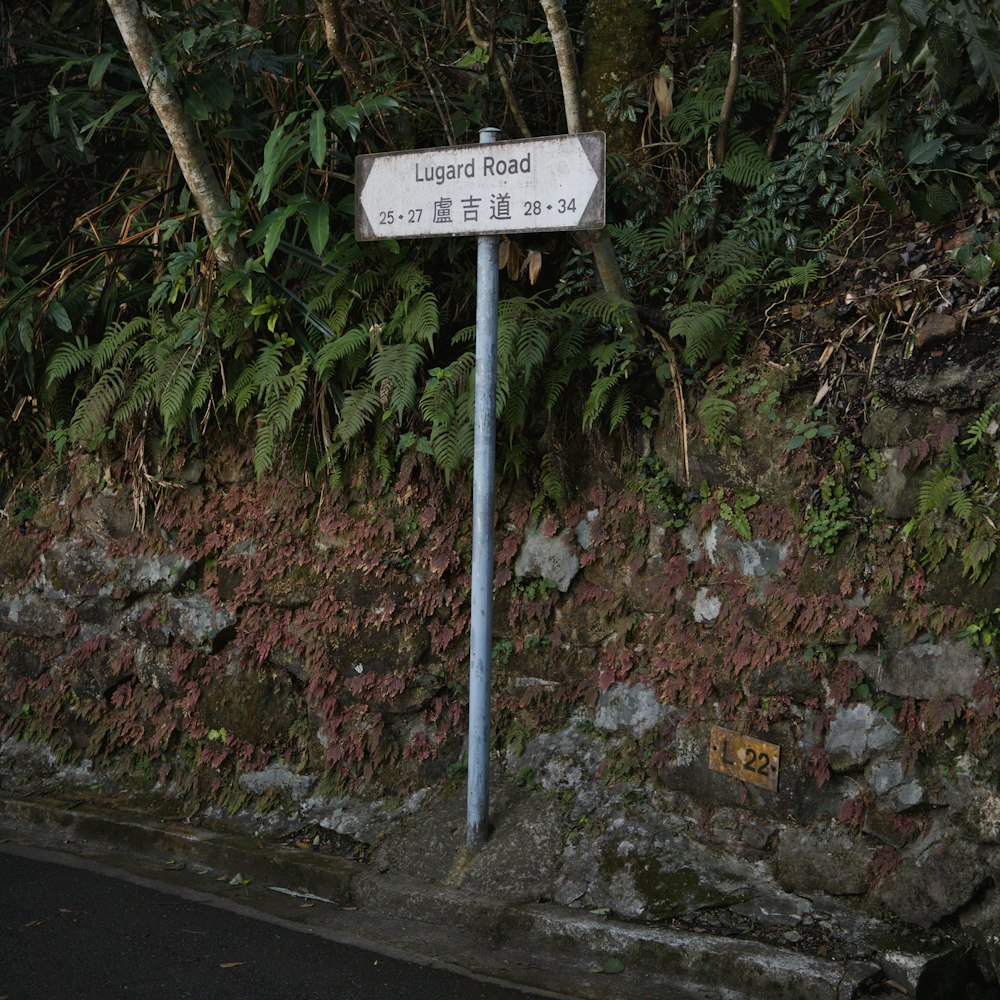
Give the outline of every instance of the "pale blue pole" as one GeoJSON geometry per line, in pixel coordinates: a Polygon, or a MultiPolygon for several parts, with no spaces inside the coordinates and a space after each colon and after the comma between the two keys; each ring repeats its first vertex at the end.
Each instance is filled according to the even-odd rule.
{"type": "MultiPolygon", "coordinates": [[[[496,410],[496,384],[499,278],[499,235],[480,235],[478,239],[474,427],[473,507],[471,589],[469,720],[467,805],[467,846],[473,853],[482,847],[488,837],[493,585],[496,410]]],[[[480,130],[480,143],[496,142],[500,129],[486,127],[480,130]]]]}

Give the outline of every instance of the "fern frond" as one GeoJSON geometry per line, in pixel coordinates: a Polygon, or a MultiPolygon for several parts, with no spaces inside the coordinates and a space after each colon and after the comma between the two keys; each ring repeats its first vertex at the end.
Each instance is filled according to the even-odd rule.
{"type": "Polygon", "coordinates": [[[153,402],[159,383],[155,372],[147,371],[134,380],[115,408],[112,424],[115,428],[129,421],[153,402]]]}
{"type": "Polygon", "coordinates": [[[46,383],[49,387],[85,368],[92,359],[93,351],[89,344],[80,336],[76,336],[72,342],[68,341],[61,344],[53,353],[46,368],[46,383]]]}
{"type": "Polygon", "coordinates": [[[197,357],[192,352],[182,350],[173,353],[158,373],[161,389],[158,400],[159,408],[165,431],[168,436],[187,417],[186,404],[191,390],[195,382],[197,357]]]}
{"type": "Polygon", "coordinates": [[[918,493],[918,510],[921,517],[933,514],[943,515],[948,509],[955,495],[960,489],[960,482],[957,476],[947,473],[943,470],[938,470],[936,474],[931,475],[921,486],[918,493]]]}
{"type": "Polygon", "coordinates": [[[137,347],[136,338],[152,329],[154,322],[159,320],[155,313],[154,316],[139,316],[123,324],[117,323],[112,326],[111,331],[100,340],[94,349],[91,362],[93,371],[98,374],[112,364],[121,365],[137,347]]]}
{"type": "Polygon", "coordinates": [[[621,327],[631,314],[631,305],[627,300],[608,292],[600,292],[575,300],[569,307],[570,311],[578,313],[611,326],[621,327]]]}
{"type": "Polygon", "coordinates": [[[794,288],[801,289],[803,294],[807,293],[810,285],[819,278],[822,273],[822,266],[818,258],[812,256],[802,264],[790,267],[787,276],[771,283],[768,287],[770,292],[779,292],[794,288]]]}
{"type": "Polygon", "coordinates": [[[416,341],[432,347],[434,338],[439,328],[439,319],[437,298],[433,293],[428,291],[410,300],[401,324],[402,338],[408,341],[416,341]]]}
{"type": "Polygon", "coordinates": [[[609,412],[609,425],[611,430],[617,429],[624,421],[628,413],[630,406],[630,394],[626,385],[622,385],[616,390],[609,412]]]}
{"type": "Polygon", "coordinates": [[[340,418],[335,430],[335,434],[338,440],[346,444],[358,435],[380,409],[380,401],[377,393],[369,389],[354,389],[346,391],[340,411],[340,418]]]}
{"type": "Polygon", "coordinates": [[[671,323],[670,336],[683,341],[685,345],[683,356],[685,363],[694,366],[717,358],[725,345],[726,336],[731,327],[731,318],[727,309],[702,302],[695,302],[683,307],[671,323]]]}
{"type": "Polygon", "coordinates": [[[745,134],[735,133],[730,138],[726,155],[722,168],[722,174],[724,178],[746,189],[755,189],[767,181],[774,172],[774,165],[765,152],[755,141],[745,134]]]}
{"type": "Polygon", "coordinates": [[[559,465],[554,456],[548,452],[541,457],[540,467],[540,481],[543,492],[556,504],[563,504],[567,497],[567,491],[559,465]]]}
{"type": "Polygon", "coordinates": [[[584,407],[583,418],[583,427],[589,430],[604,411],[608,404],[613,392],[618,386],[625,374],[625,368],[618,368],[610,373],[599,377],[593,383],[584,407]]]}
{"type": "Polygon", "coordinates": [[[106,369],[78,406],[70,424],[70,432],[73,439],[86,447],[93,447],[103,438],[106,428],[112,425],[112,415],[125,391],[125,378],[123,372],[116,367],[106,369]]]}
{"type": "Polygon", "coordinates": [[[370,369],[373,388],[378,392],[385,383],[391,386],[391,408],[396,411],[397,419],[401,419],[404,411],[413,406],[416,398],[416,376],[425,355],[422,347],[414,342],[385,345],[372,359],[370,369]]]}
{"type": "Polygon", "coordinates": [[[707,439],[712,444],[717,446],[726,439],[728,431],[728,424],[738,411],[734,401],[709,392],[699,403],[697,407],[697,412],[707,439]]]}
{"type": "Polygon", "coordinates": [[[336,339],[327,342],[319,349],[315,362],[315,368],[317,376],[324,380],[329,377],[332,369],[337,363],[352,354],[369,345],[371,341],[371,335],[369,331],[359,326],[348,331],[336,339]]]}
{"type": "Polygon", "coordinates": [[[1000,408],[1000,403],[993,403],[984,410],[982,414],[970,424],[966,437],[962,442],[963,447],[968,450],[972,450],[984,441],[987,436],[996,432],[996,428],[990,429],[994,422],[994,418],[1000,408]]]}

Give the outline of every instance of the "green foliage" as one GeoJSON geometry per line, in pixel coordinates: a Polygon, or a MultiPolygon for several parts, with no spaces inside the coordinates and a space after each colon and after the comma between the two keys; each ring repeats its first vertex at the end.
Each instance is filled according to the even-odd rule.
{"type": "Polygon", "coordinates": [[[685,491],[674,480],[660,458],[653,453],[643,457],[638,466],[635,479],[635,486],[658,513],[664,517],[666,523],[677,529],[683,528],[688,521],[692,505],[685,491]]]}
{"type": "Polygon", "coordinates": [[[996,425],[994,418],[997,406],[992,405],[971,423],[961,445],[951,444],[932,469],[920,488],[916,515],[905,526],[904,533],[916,542],[922,562],[930,570],[936,569],[950,555],[958,556],[964,575],[974,583],[988,576],[995,561],[1000,534],[995,517],[999,484],[993,447],[996,425]]]}
{"type": "Polygon", "coordinates": [[[785,425],[787,429],[791,430],[792,434],[786,446],[786,451],[792,451],[817,438],[823,439],[833,437],[836,432],[834,426],[826,422],[824,409],[812,406],[802,418],[787,418],[785,425]]]}
{"type": "Polygon", "coordinates": [[[811,548],[820,549],[829,554],[833,553],[840,538],[850,526],[851,497],[846,487],[831,475],[826,475],[820,482],[818,502],[810,504],[805,511],[804,530],[807,541],[811,548]]]}
{"type": "MultiPolygon", "coordinates": [[[[350,4],[349,45],[363,63],[363,80],[347,80],[303,8],[167,0],[149,17],[167,73],[201,134],[230,201],[224,232],[242,237],[252,259],[237,273],[220,274],[190,195],[179,179],[170,150],[105,7],[16,5],[0,89],[12,114],[2,137],[8,212],[0,232],[0,356],[9,375],[0,414],[0,472],[27,463],[40,448],[119,447],[127,429],[168,444],[198,439],[213,421],[236,421],[254,435],[254,468],[263,475],[282,454],[336,479],[347,453],[364,451],[386,477],[407,448],[431,455],[450,479],[468,467],[472,449],[472,256],[468,240],[358,246],[354,238],[355,157],[361,153],[451,145],[472,139],[481,121],[510,117],[507,86],[536,135],[561,131],[563,111],[547,25],[533,0],[500,4],[490,25],[491,47],[474,46],[430,2],[350,4]]],[[[715,163],[715,142],[729,67],[727,10],[658,6],[671,46],[671,103],[657,115],[633,81],[606,95],[612,117],[640,121],[651,138],[640,166],[623,156],[610,159],[608,222],[631,300],[647,308],[654,336],[635,328],[631,303],[596,291],[591,258],[564,236],[538,234],[542,274],[509,266],[501,306],[497,410],[502,461],[509,470],[532,469],[543,494],[558,504],[565,495],[564,477],[542,436],[556,408],[584,429],[620,429],[653,410],[663,387],[681,371],[689,384],[742,350],[748,313],[768,296],[810,293],[823,281],[827,253],[848,235],[840,225],[851,205],[875,201],[893,211],[906,200],[924,216],[939,216],[978,183],[985,198],[1000,147],[1000,125],[983,130],[985,99],[997,92],[998,36],[993,8],[968,0],[925,0],[894,5],[864,26],[846,0],[760,0],[744,9],[749,25],[724,158],[715,163]],[[834,75],[829,43],[845,26],[861,32],[834,75]],[[857,130],[843,110],[873,108],[857,130]]],[[[723,391],[703,393],[697,414],[710,442],[725,443],[736,405],[723,391]]],[[[981,282],[994,276],[996,233],[984,229],[956,255],[967,272],[981,282]]]]}
{"type": "Polygon", "coordinates": [[[986,650],[995,656],[1000,643],[1000,608],[993,608],[979,613],[975,619],[959,634],[974,646],[986,650]]]}
{"type": "Polygon", "coordinates": [[[759,503],[760,496],[741,489],[731,494],[721,487],[713,491],[706,483],[701,486],[701,496],[704,501],[712,501],[717,504],[720,518],[731,528],[739,538],[748,541],[752,538],[752,531],[747,512],[759,503]]]}
{"type": "Polygon", "coordinates": [[[736,403],[720,394],[710,391],[698,402],[697,411],[705,435],[710,444],[717,447],[724,443],[739,444],[739,437],[729,432],[729,425],[738,412],[736,403]]]}
{"type": "Polygon", "coordinates": [[[901,699],[872,689],[863,675],[851,680],[849,687],[854,699],[867,705],[891,721],[895,721],[901,705],[901,699]]]}
{"type": "Polygon", "coordinates": [[[962,267],[964,272],[983,287],[987,284],[1000,260],[1000,233],[994,223],[984,231],[975,226],[970,234],[972,238],[954,252],[955,259],[962,267]]]}
{"type": "MultiPolygon", "coordinates": [[[[1000,93],[1000,36],[994,4],[980,0],[911,0],[889,4],[886,13],[866,21],[840,62],[845,72],[831,105],[830,130],[872,108],[865,125],[875,136],[884,131],[887,107],[895,91],[910,86],[933,98],[966,103],[982,96],[990,98],[1000,93]]],[[[933,158],[937,151],[927,146],[912,150],[913,163],[933,158]]]]}

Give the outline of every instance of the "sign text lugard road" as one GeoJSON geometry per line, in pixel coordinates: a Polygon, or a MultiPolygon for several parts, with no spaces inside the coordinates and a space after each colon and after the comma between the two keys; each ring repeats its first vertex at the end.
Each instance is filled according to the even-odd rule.
{"type": "MultiPolygon", "coordinates": [[[[447,181],[467,179],[475,179],[477,175],[477,159],[472,159],[465,163],[429,165],[418,160],[414,166],[415,183],[432,182],[440,185],[447,181]]],[[[481,176],[485,178],[519,174],[527,174],[531,172],[531,154],[527,153],[523,158],[513,157],[507,160],[484,154],[481,163],[481,176]]]]}
{"type": "Polygon", "coordinates": [[[363,156],[357,157],[357,201],[356,234],[359,240],[411,238],[441,235],[473,235],[600,228],[603,223],[605,194],[604,174],[605,140],[603,132],[363,156]]]}

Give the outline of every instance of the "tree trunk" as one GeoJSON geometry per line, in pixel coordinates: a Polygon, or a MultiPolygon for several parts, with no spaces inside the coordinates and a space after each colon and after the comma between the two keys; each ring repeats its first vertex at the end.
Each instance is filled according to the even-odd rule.
{"type": "Polygon", "coordinates": [[[316,0],[316,6],[323,22],[325,40],[330,54],[341,70],[348,85],[356,90],[363,92],[368,89],[368,77],[350,46],[347,29],[340,0],[316,0]]]}
{"type": "MultiPolygon", "coordinates": [[[[563,91],[567,122],[567,133],[572,134],[584,131],[581,99],[573,45],[561,0],[541,0],[555,48],[563,91]]],[[[604,289],[629,302],[629,297],[614,247],[606,229],[590,233],[591,250],[598,275],[604,289]]],[[[636,318],[634,325],[639,325],[636,318]]]]}
{"type": "Polygon", "coordinates": [[[181,99],[160,69],[162,60],[151,32],[136,0],[107,0],[128,52],[169,141],[186,182],[194,198],[220,267],[226,270],[241,267],[247,258],[238,239],[231,247],[222,235],[222,220],[231,208],[193,121],[184,110],[181,99]]]}
{"type": "Polygon", "coordinates": [[[605,131],[609,151],[631,157],[640,145],[644,118],[640,111],[632,122],[618,114],[609,115],[605,98],[616,91],[632,88],[640,98],[645,97],[650,75],[655,67],[659,34],[657,16],[649,0],[588,0],[584,21],[584,39],[582,68],[580,80],[585,129],[605,131]]]}

